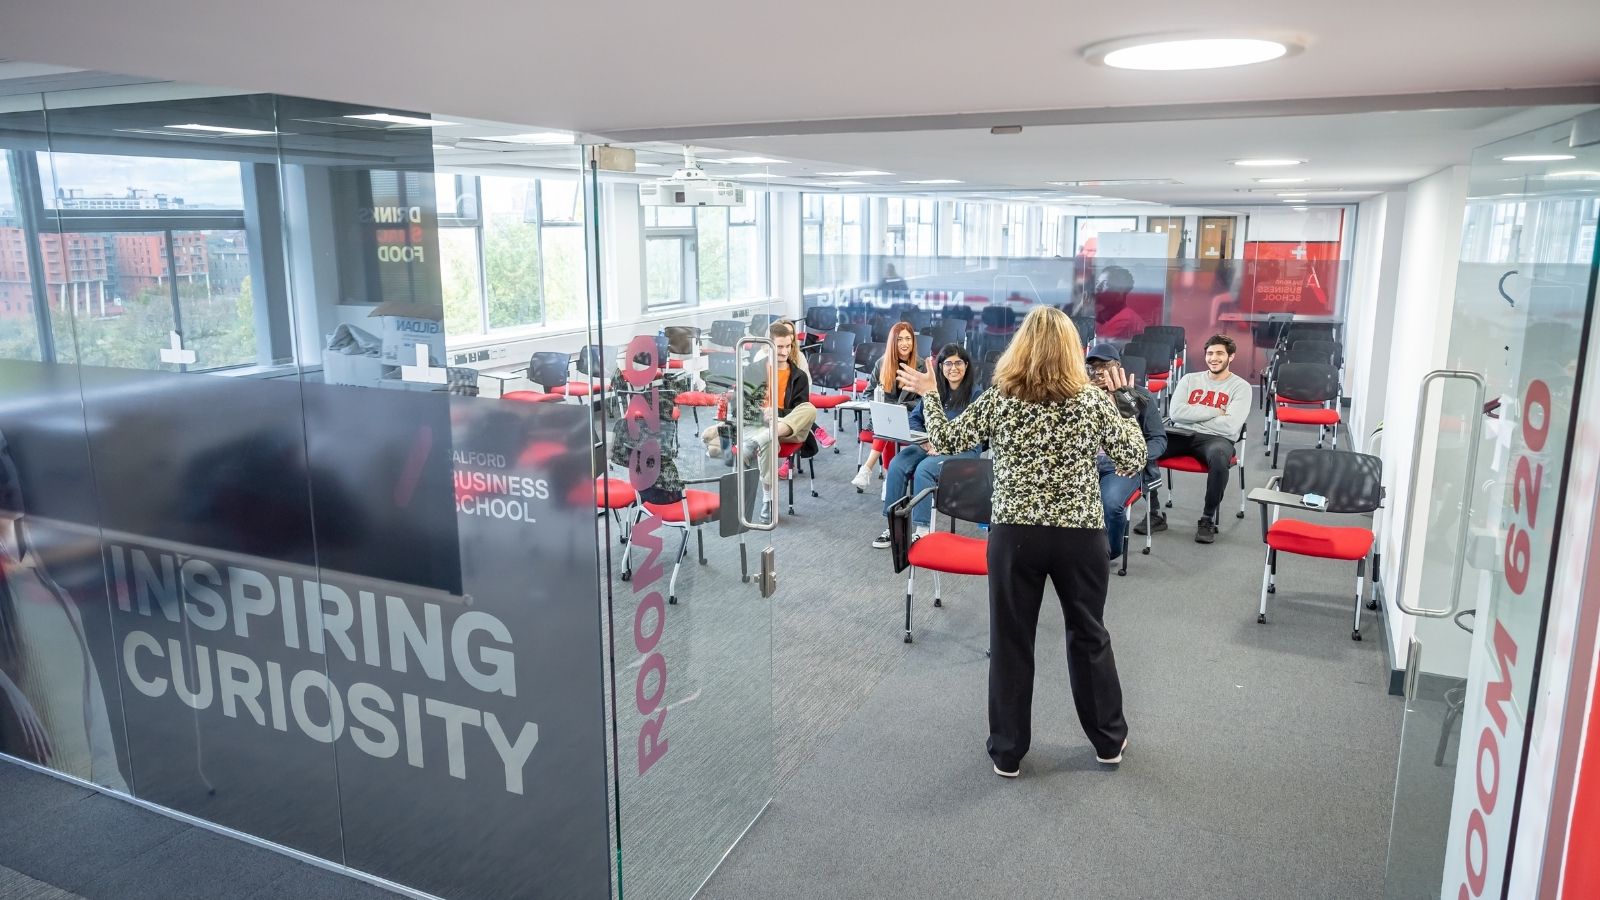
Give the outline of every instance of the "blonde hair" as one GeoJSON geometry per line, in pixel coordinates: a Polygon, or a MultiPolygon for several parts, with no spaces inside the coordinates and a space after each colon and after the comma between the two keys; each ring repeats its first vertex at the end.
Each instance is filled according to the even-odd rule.
{"type": "Polygon", "coordinates": [[[904,362],[916,370],[921,368],[916,345],[916,333],[910,323],[903,321],[896,323],[890,330],[879,375],[879,384],[887,393],[897,390],[897,375],[899,365],[904,362]],[[898,359],[897,342],[897,335],[903,330],[912,337],[912,349],[908,360],[898,359]]]}
{"type": "Polygon", "coordinates": [[[792,322],[786,319],[776,319],[769,324],[768,334],[770,338],[788,337],[794,340],[789,356],[789,361],[809,377],[809,371],[806,358],[799,345],[797,330],[792,322]]]}
{"type": "Polygon", "coordinates": [[[1001,395],[1032,403],[1055,403],[1070,399],[1089,386],[1081,338],[1071,318],[1054,307],[1038,306],[1027,314],[1011,343],[997,363],[993,383],[1001,395]]]}

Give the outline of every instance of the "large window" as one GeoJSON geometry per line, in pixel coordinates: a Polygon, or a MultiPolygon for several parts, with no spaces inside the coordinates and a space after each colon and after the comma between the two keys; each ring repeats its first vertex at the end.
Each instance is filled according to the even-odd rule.
{"type": "Polygon", "coordinates": [[[642,211],[644,242],[644,269],[646,309],[656,309],[732,300],[758,299],[767,296],[767,270],[764,246],[765,195],[746,190],[744,205],[729,207],[645,207],[642,211]]]}
{"type": "Polygon", "coordinates": [[[441,174],[434,179],[439,207],[441,273],[447,333],[454,337],[481,335],[509,329],[582,324],[586,317],[583,189],[577,180],[441,174]]]}
{"type": "Polygon", "coordinates": [[[13,151],[0,154],[6,189],[0,196],[0,353],[9,358],[40,358],[44,338],[57,360],[105,366],[160,369],[175,332],[196,358],[187,371],[217,370],[273,361],[260,358],[252,253],[246,232],[245,168],[240,162],[140,156],[13,151]],[[40,333],[35,312],[48,311],[47,333],[40,333]],[[30,229],[38,243],[29,246],[30,229]]]}

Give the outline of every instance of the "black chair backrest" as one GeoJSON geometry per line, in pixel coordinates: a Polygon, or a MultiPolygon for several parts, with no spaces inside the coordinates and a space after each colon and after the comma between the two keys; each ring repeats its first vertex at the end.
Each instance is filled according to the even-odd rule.
{"type": "Polygon", "coordinates": [[[814,307],[805,314],[804,320],[808,330],[823,332],[829,332],[834,330],[838,327],[839,321],[838,309],[834,307],[814,307]]]}
{"type": "Polygon", "coordinates": [[[1096,327],[1095,316],[1070,316],[1082,340],[1087,344],[1094,344],[1096,335],[1096,327]]]}
{"type": "Polygon", "coordinates": [[[855,345],[855,359],[857,367],[864,371],[870,369],[884,353],[887,345],[883,342],[870,342],[855,345]]]}
{"type": "Polygon", "coordinates": [[[531,355],[528,371],[528,380],[546,389],[566,385],[569,379],[569,365],[571,360],[569,354],[556,351],[541,351],[531,355]]]}
{"type": "Polygon", "coordinates": [[[1181,349],[1178,338],[1170,333],[1160,332],[1148,332],[1134,338],[1133,342],[1150,347],[1162,348],[1166,363],[1170,364],[1177,356],[1181,349]]]}
{"type": "Polygon", "coordinates": [[[1312,363],[1323,365],[1336,366],[1336,357],[1332,352],[1316,349],[1302,349],[1300,345],[1319,342],[1301,342],[1296,347],[1281,354],[1278,359],[1278,365],[1297,363],[1312,363]]]}
{"type": "Polygon", "coordinates": [[[1337,341],[1337,326],[1329,323],[1291,323],[1284,330],[1282,334],[1282,342],[1288,346],[1292,346],[1296,341],[1309,340],[1337,341]]]}
{"type": "Polygon", "coordinates": [[[914,330],[919,331],[932,325],[934,321],[934,316],[930,311],[918,308],[905,308],[900,311],[900,320],[911,324],[914,330]]]}
{"type": "Polygon", "coordinates": [[[850,388],[858,376],[854,364],[853,354],[849,352],[836,353],[824,350],[811,364],[811,381],[815,386],[837,390],[842,390],[850,388]]]}
{"type": "Polygon", "coordinates": [[[934,503],[938,511],[953,518],[976,523],[989,524],[992,514],[993,478],[992,460],[982,458],[958,458],[946,460],[940,472],[934,503]]]}
{"type": "Polygon", "coordinates": [[[965,321],[946,319],[937,323],[932,334],[934,344],[941,348],[948,343],[964,344],[967,330],[965,321]]]}
{"type": "Polygon", "coordinates": [[[887,342],[890,329],[896,320],[892,320],[888,317],[880,314],[872,317],[869,322],[871,329],[871,342],[887,342]]]}
{"type": "Polygon", "coordinates": [[[971,308],[964,306],[947,306],[941,313],[942,319],[949,320],[958,320],[969,323],[973,319],[973,313],[971,308]]]}
{"type": "Polygon", "coordinates": [[[823,337],[823,352],[827,354],[842,354],[848,356],[852,355],[857,339],[856,333],[846,331],[825,333],[823,337]]]}
{"type": "Polygon", "coordinates": [[[712,328],[710,342],[720,347],[733,347],[739,339],[745,335],[746,329],[746,323],[736,320],[715,320],[712,324],[712,328]]]}
{"type": "Polygon", "coordinates": [[[1342,347],[1338,342],[1329,340],[1317,340],[1299,339],[1292,342],[1289,346],[1291,352],[1302,350],[1310,351],[1315,350],[1325,353],[1331,357],[1335,366],[1342,365],[1342,347]]]}
{"type": "MultiPolygon", "coordinates": [[[[737,356],[733,353],[715,353],[707,356],[707,368],[703,376],[707,386],[719,392],[729,391],[736,384],[737,374],[737,356]]],[[[746,359],[745,374],[746,380],[753,384],[758,383],[765,378],[765,369],[752,361],[752,352],[745,350],[746,359]]]]}
{"type": "Polygon", "coordinates": [[[856,323],[843,327],[841,330],[850,332],[855,335],[855,344],[857,346],[871,342],[873,333],[872,326],[866,323],[856,323]]]}
{"type": "Polygon", "coordinates": [[[924,334],[919,334],[916,338],[916,352],[919,359],[924,359],[933,353],[933,339],[930,335],[924,334]]]}
{"type": "Polygon", "coordinates": [[[1173,325],[1152,325],[1145,328],[1142,335],[1159,335],[1168,339],[1181,351],[1186,344],[1186,333],[1184,327],[1173,325]]]}
{"type": "Polygon", "coordinates": [[[771,323],[779,317],[767,314],[757,314],[752,316],[749,324],[748,333],[753,336],[765,337],[768,333],[768,329],[771,323]]]}
{"type": "Polygon", "coordinates": [[[575,365],[577,371],[592,378],[601,378],[605,376],[609,359],[614,357],[615,353],[599,345],[590,345],[579,351],[575,365]]]}
{"type": "Polygon", "coordinates": [[[1150,344],[1142,342],[1131,342],[1123,348],[1124,368],[1143,376],[1162,375],[1168,372],[1171,359],[1169,346],[1162,344],[1150,344]],[[1141,367],[1137,369],[1129,368],[1129,357],[1142,361],[1141,367]]]}
{"type": "Polygon", "coordinates": [[[1143,356],[1131,355],[1125,352],[1120,363],[1123,369],[1131,375],[1137,384],[1142,386],[1146,381],[1148,369],[1147,361],[1143,356]]]}
{"type": "Polygon", "coordinates": [[[1015,326],[1017,319],[1016,311],[1012,307],[1005,305],[993,305],[983,308],[981,321],[984,326],[990,328],[1011,328],[1015,326]]]}
{"type": "Polygon", "coordinates": [[[1382,460],[1377,456],[1349,451],[1306,449],[1288,451],[1279,485],[1282,491],[1298,494],[1315,493],[1327,498],[1326,512],[1357,513],[1373,511],[1380,506],[1384,496],[1382,484],[1382,460]]]}
{"type": "Polygon", "coordinates": [[[1276,383],[1276,395],[1295,401],[1322,402],[1335,399],[1340,391],[1337,369],[1330,365],[1312,363],[1287,362],[1278,367],[1276,383]]]}

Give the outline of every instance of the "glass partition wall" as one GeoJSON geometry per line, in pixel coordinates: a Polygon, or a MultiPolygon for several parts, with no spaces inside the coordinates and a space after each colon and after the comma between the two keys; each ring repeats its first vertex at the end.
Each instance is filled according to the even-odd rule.
{"type": "Polygon", "coordinates": [[[771,603],[760,590],[773,473],[701,433],[721,420],[761,423],[760,394],[734,388],[767,379],[772,197],[758,186],[706,208],[641,200],[641,176],[598,170],[569,134],[423,113],[163,84],[0,99],[0,709],[0,753],[425,895],[688,897],[772,797],[771,603]]]}

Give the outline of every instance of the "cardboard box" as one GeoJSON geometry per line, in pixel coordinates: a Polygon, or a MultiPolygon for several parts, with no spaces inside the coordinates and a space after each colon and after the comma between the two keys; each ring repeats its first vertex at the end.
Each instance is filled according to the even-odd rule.
{"type": "Polygon", "coordinates": [[[325,351],[323,357],[323,382],[329,384],[376,386],[384,380],[385,370],[392,367],[377,356],[344,354],[336,351],[325,351]]]}
{"type": "Polygon", "coordinates": [[[396,302],[386,302],[375,308],[368,317],[379,319],[377,331],[382,341],[382,360],[389,365],[416,365],[415,347],[420,344],[428,347],[429,365],[444,366],[446,357],[442,307],[396,302]]]}

